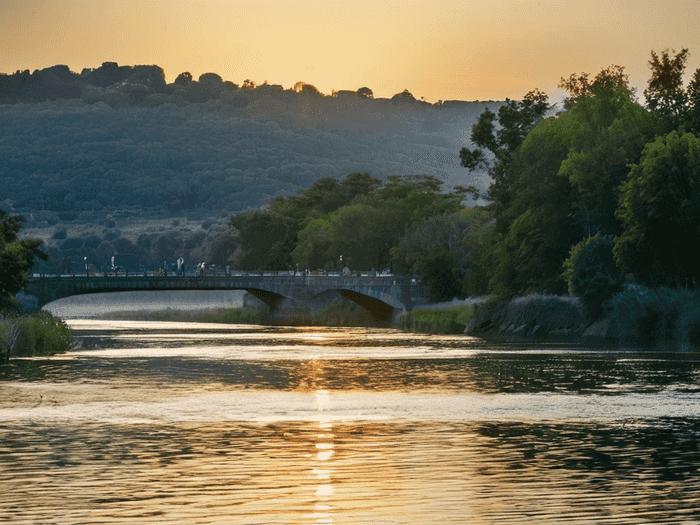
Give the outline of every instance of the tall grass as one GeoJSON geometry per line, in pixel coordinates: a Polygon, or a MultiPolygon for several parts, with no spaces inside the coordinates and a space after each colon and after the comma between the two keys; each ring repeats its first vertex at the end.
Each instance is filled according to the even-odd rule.
{"type": "Polygon", "coordinates": [[[341,327],[346,326],[375,326],[377,323],[369,312],[357,304],[351,301],[335,301],[324,308],[317,310],[312,316],[312,324],[316,326],[337,326],[341,327]]]}
{"type": "Polygon", "coordinates": [[[7,362],[11,357],[22,356],[46,356],[67,351],[72,348],[74,340],[69,329],[61,319],[53,316],[48,312],[43,311],[21,316],[15,315],[0,318],[0,360],[7,362]]]}
{"type": "Polygon", "coordinates": [[[464,333],[466,326],[475,312],[476,306],[468,305],[463,305],[442,310],[415,310],[409,313],[399,316],[395,324],[396,328],[407,331],[418,332],[448,334],[459,334],[464,333]]]}
{"type": "Polygon", "coordinates": [[[169,308],[161,311],[141,310],[111,312],[98,315],[92,318],[117,320],[159,321],[170,322],[191,322],[241,324],[269,324],[270,319],[269,310],[265,308],[222,308],[198,310],[182,310],[169,308]]]}
{"type": "Polygon", "coordinates": [[[606,305],[608,316],[616,325],[619,337],[624,340],[646,344],[653,344],[660,341],[674,339],[696,345],[700,344],[700,290],[674,289],[663,287],[651,289],[641,285],[627,284],[623,291],[614,296],[606,305]]]}

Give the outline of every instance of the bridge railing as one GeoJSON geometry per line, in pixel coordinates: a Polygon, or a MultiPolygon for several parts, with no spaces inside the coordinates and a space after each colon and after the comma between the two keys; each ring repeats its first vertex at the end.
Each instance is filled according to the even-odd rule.
{"type": "Polygon", "coordinates": [[[160,272],[155,271],[133,272],[92,272],[87,275],[83,274],[43,274],[33,273],[28,278],[33,281],[40,281],[44,279],[74,280],[99,279],[111,279],[140,278],[173,280],[185,278],[214,279],[243,278],[281,278],[285,279],[314,281],[319,279],[350,280],[367,283],[400,284],[401,280],[408,277],[410,286],[421,286],[420,277],[415,275],[411,276],[388,274],[378,274],[374,272],[352,272],[348,273],[334,272],[304,272],[282,271],[254,271],[237,270],[227,272],[221,271],[203,272],[160,272]]]}

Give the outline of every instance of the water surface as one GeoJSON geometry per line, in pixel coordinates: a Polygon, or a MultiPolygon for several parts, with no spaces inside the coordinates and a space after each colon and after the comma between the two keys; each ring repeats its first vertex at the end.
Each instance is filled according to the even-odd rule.
{"type": "Polygon", "coordinates": [[[591,349],[561,345],[492,345],[470,337],[407,334],[392,330],[265,327],[146,322],[72,320],[82,348],[52,358],[18,360],[0,374],[0,521],[35,523],[352,523],[478,523],[700,523],[700,355],[629,349],[591,349]]]}

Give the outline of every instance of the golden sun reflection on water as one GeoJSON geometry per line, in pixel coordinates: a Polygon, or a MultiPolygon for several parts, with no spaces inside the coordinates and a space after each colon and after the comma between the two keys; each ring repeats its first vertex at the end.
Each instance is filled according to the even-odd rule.
{"type": "Polygon", "coordinates": [[[364,331],[260,329],[254,335],[238,328],[218,327],[208,330],[176,333],[115,339],[133,345],[128,352],[108,345],[31,363],[46,373],[41,378],[0,382],[0,521],[65,525],[101,523],[340,524],[554,524],[564,522],[587,524],[699,523],[700,493],[699,403],[695,381],[700,366],[693,360],[678,364],[677,358],[631,361],[600,353],[517,354],[497,348],[480,357],[452,348],[459,339],[364,331]],[[154,357],[150,344],[174,350],[166,357],[154,357]],[[267,352],[291,353],[280,360],[265,359],[267,352]]]}

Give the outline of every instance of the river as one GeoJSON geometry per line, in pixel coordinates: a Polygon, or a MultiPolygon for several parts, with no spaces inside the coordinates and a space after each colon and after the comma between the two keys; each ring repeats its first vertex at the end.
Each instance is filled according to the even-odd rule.
{"type": "Polygon", "coordinates": [[[34,524],[156,523],[221,524],[559,524],[700,524],[700,354],[637,349],[592,349],[569,345],[495,345],[471,337],[409,334],[387,329],[275,327],[69,319],[82,346],[70,353],[50,358],[21,359],[4,368],[0,389],[0,521],[34,524]]]}

